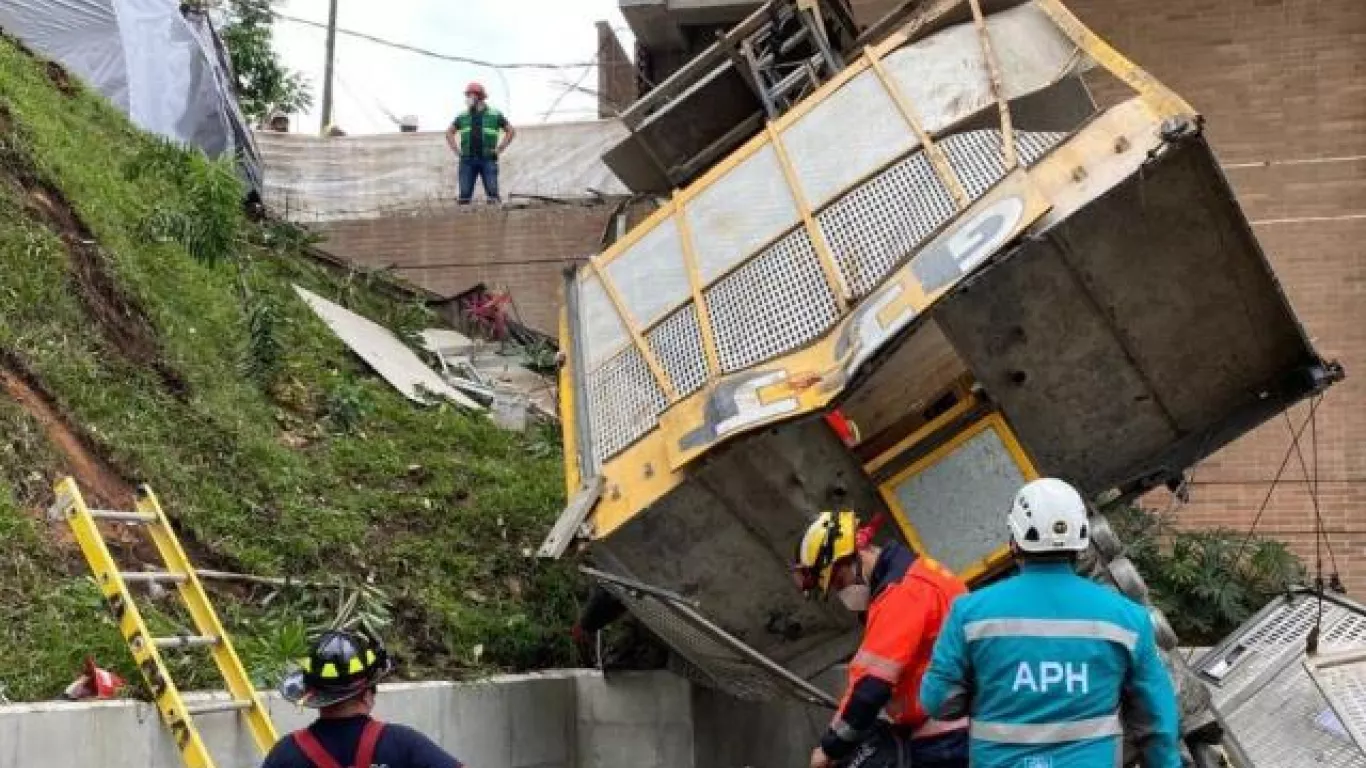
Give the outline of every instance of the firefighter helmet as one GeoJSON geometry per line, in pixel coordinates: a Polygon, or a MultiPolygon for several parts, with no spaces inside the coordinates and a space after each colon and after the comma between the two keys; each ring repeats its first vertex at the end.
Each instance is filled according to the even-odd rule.
{"type": "Polygon", "coordinates": [[[357,697],[388,675],[393,666],[382,642],[367,635],[341,631],[326,631],[312,644],[308,656],[299,662],[299,668],[290,673],[281,684],[280,691],[285,698],[293,703],[310,708],[323,708],[357,697]]]}

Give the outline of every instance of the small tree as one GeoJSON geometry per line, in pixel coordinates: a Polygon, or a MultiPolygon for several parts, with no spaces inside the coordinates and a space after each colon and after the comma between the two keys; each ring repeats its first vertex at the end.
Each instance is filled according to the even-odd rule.
{"type": "Polygon", "coordinates": [[[228,52],[235,75],[239,104],[245,116],[253,122],[262,121],[273,108],[295,113],[308,109],[313,101],[309,84],[300,72],[289,70],[283,66],[273,46],[273,23],[272,0],[226,0],[221,7],[222,18],[220,33],[228,52]]]}
{"type": "Polygon", "coordinates": [[[1305,572],[1302,563],[1282,542],[1227,530],[1188,531],[1172,527],[1162,515],[1135,507],[1119,506],[1105,510],[1128,555],[1144,577],[1150,589],[1152,602],[1161,608],[1184,644],[1209,645],[1221,639],[1277,595],[1283,594],[1290,585],[1304,582],[1305,572]]]}

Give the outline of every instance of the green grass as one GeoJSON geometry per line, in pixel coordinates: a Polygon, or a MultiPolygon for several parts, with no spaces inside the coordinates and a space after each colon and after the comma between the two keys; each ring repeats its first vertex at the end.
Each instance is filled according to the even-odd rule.
{"type": "MultiPolygon", "coordinates": [[[[532,668],[568,662],[572,650],[566,637],[579,585],[568,568],[528,558],[564,501],[557,436],[545,430],[513,435],[450,407],[416,408],[372,374],[294,296],[289,284],[297,283],[403,332],[434,321],[419,307],[385,298],[363,280],[336,274],[298,255],[298,237],[286,227],[250,224],[237,210],[239,190],[228,169],[145,136],[94,94],[62,95],[29,55],[0,39],[0,100],[12,123],[0,136],[0,348],[38,381],[67,419],[126,479],[151,483],[193,547],[217,566],[264,574],[376,584],[392,598],[395,625],[388,631],[408,675],[457,675],[488,668],[532,668]],[[11,179],[25,168],[61,192],[97,241],[107,273],[149,320],[160,370],[114,344],[75,288],[73,259],[54,228],[26,208],[25,190],[11,179]],[[185,383],[182,390],[167,384],[166,371],[185,383]]],[[[0,459],[0,629],[0,682],[12,699],[55,696],[73,677],[87,651],[131,680],[135,675],[76,553],[59,545],[38,517],[65,462],[22,408],[0,395],[0,422],[7,440],[0,459]]],[[[328,610],[327,597],[235,590],[219,593],[220,612],[232,622],[240,650],[264,682],[297,647],[299,633],[328,610]]],[[[208,680],[200,666],[183,669],[192,683],[208,680]]]]}

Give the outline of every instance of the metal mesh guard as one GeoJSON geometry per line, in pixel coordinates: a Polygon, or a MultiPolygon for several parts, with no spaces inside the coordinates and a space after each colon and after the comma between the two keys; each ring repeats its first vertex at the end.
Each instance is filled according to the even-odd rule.
{"type": "Polygon", "coordinates": [[[805,230],[797,228],[707,290],[705,297],[711,316],[721,368],[725,373],[740,370],[796,348],[815,338],[834,324],[840,316],[809,236],[805,230]]]}
{"type": "Polygon", "coordinates": [[[595,456],[600,462],[618,453],[656,425],[658,416],[667,403],[640,351],[633,346],[628,346],[588,376],[588,393],[595,456]]]}
{"type": "Polygon", "coordinates": [[[1355,741],[1359,750],[1366,752],[1366,644],[1357,650],[1332,657],[1320,657],[1306,662],[1307,669],[1319,689],[1332,707],[1338,719],[1355,741]]]}
{"type": "Polygon", "coordinates": [[[694,305],[690,302],[665,319],[646,334],[650,347],[660,362],[679,397],[685,397],[700,388],[706,382],[707,368],[700,327],[694,305]]]}
{"type": "MultiPolygon", "coordinates": [[[[1196,670],[1211,681],[1215,700],[1234,738],[1258,768],[1302,768],[1307,765],[1337,768],[1366,768],[1366,757],[1332,716],[1333,711],[1301,662],[1305,656],[1305,641],[1318,613],[1317,597],[1301,593],[1288,600],[1281,599],[1200,660],[1196,670]]],[[[1366,614],[1336,602],[1324,600],[1320,648],[1324,652],[1366,646],[1366,614]]]]}
{"type": "Polygon", "coordinates": [[[760,654],[711,624],[686,599],[618,577],[586,569],[599,583],[672,648],[686,659],[706,680],[696,680],[743,700],[768,701],[779,699],[796,699],[820,706],[833,707],[833,701],[825,694],[791,673],[785,676],[758,663],[754,658],[760,654]]]}

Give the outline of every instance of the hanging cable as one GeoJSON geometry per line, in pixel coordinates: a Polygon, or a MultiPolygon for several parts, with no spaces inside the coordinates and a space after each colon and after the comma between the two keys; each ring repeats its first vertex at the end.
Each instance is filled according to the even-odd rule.
{"type": "Polygon", "coordinates": [[[1318,404],[1317,399],[1310,402],[1310,413],[1297,431],[1292,429],[1292,444],[1288,447],[1277,471],[1253,519],[1251,524],[1230,565],[1229,577],[1224,580],[1216,596],[1215,603],[1220,601],[1227,587],[1233,580],[1233,572],[1238,568],[1247,547],[1250,543],[1263,516],[1268,507],[1275,490],[1295,451],[1295,443],[1314,417],[1318,404]]]}
{"type": "MultiPolygon", "coordinates": [[[[507,69],[528,69],[557,70],[574,69],[587,66],[596,66],[596,62],[538,63],[515,62],[511,63],[497,63],[474,58],[440,53],[414,46],[339,27],[335,30],[339,34],[364,40],[380,45],[437,59],[500,70],[507,69]]],[[[275,18],[316,28],[327,29],[327,24],[272,11],[275,18]]]]}
{"type": "Polygon", "coordinates": [[[577,89],[593,70],[593,66],[586,66],[576,81],[570,84],[559,94],[542,115],[542,123],[547,122],[563,100],[577,89]]]}

